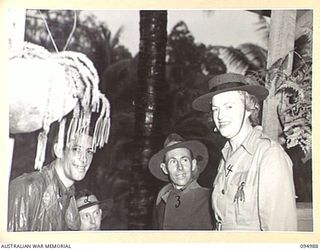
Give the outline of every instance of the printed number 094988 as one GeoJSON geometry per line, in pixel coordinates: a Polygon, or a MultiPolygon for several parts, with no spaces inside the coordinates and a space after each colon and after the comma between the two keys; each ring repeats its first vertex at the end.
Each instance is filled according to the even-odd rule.
{"type": "Polygon", "coordinates": [[[318,248],[318,244],[300,244],[300,248],[318,248]]]}

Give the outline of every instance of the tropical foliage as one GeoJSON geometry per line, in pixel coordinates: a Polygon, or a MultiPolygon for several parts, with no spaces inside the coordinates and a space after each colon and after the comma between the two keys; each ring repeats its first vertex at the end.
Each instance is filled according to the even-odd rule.
{"type": "Polygon", "coordinates": [[[244,43],[246,44],[241,44],[235,48],[231,47],[216,46],[219,50],[219,57],[222,58],[228,67],[228,72],[243,74],[247,74],[250,72],[266,68],[267,56],[267,50],[257,45],[249,43],[244,43]]]}
{"type": "Polygon", "coordinates": [[[279,115],[283,126],[283,130],[286,141],[287,149],[299,145],[307,158],[311,158],[312,142],[312,71],[312,66],[311,61],[309,61],[295,69],[291,75],[284,78],[284,79],[280,84],[278,91],[284,94],[283,102],[279,106],[279,115]]]}
{"type": "MultiPolygon", "coordinates": [[[[209,75],[214,75],[221,74],[226,72],[226,64],[219,58],[216,50],[210,46],[206,46],[201,43],[195,43],[194,38],[187,26],[183,21],[179,21],[172,29],[168,37],[167,52],[167,81],[169,84],[170,89],[168,98],[170,127],[173,131],[177,127],[181,127],[182,123],[186,125],[185,115],[192,120],[190,116],[194,116],[196,122],[200,118],[196,119],[197,112],[193,111],[191,107],[191,104],[194,99],[207,91],[207,86],[205,81],[209,75]]],[[[194,132],[187,136],[198,136],[202,135],[201,131],[192,126],[194,132]]],[[[207,117],[203,114],[203,124],[208,126],[207,117]]],[[[199,127],[204,126],[199,124],[199,127]]]]}
{"type": "Polygon", "coordinates": [[[120,27],[115,34],[112,35],[105,22],[100,21],[93,15],[84,15],[81,11],[65,10],[27,10],[26,17],[26,25],[25,40],[42,46],[53,52],[65,50],[78,51],[85,54],[94,62],[100,76],[105,68],[115,62],[125,58],[132,58],[131,53],[123,46],[119,42],[119,38],[122,32],[122,28],[120,27]],[[54,43],[57,45],[55,49],[54,43]],[[51,33],[52,38],[49,37],[51,33]]]}
{"type": "Polygon", "coordinates": [[[281,101],[278,106],[278,115],[283,128],[283,136],[286,142],[286,146],[288,149],[298,146],[302,149],[306,160],[311,158],[312,140],[311,134],[312,130],[312,38],[311,34],[305,34],[298,39],[295,43],[295,46],[293,70],[290,75],[286,74],[285,70],[287,67],[289,55],[276,61],[270,68],[250,72],[250,75],[256,78],[261,84],[265,85],[265,81],[269,81],[275,84],[277,93],[282,95],[281,101]]]}

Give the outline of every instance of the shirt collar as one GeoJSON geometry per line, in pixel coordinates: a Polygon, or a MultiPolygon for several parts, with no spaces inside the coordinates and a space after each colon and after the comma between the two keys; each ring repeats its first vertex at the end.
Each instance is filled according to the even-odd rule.
{"type": "Polygon", "coordinates": [[[59,194],[62,195],[74,196],[75,194],[75,188],[73,184],[71,187],[67,188],[65,186],[61,180],[60,179],[57,173],[55,168],[53,166],[53,171],[54,179],[55,179],[59,189],[59,194]]]}
{"type": "Polygon", "coordinates": [[[246,150],[249,154],[253,155],[254,152],[256,148],[256,140],[259,138],[269,138],[263,134],[263,130],[262,126],[255,126],[249,135],[247,136],[242,145],[246,150]]]}
{"type": "MultiPolygon", "coordinates": [[[[161,199],[166,203],[168,199],[170,192],[176,190],[172,184],[170,183],[169,183],[160,191],[159,196],[160,199],[158,199],[157,204],[161,201],[159,200],[161,199]]],[[[179,190],[180,193],[185,193],[189,191],[190,190],[199,188],[200,186],[197,182],[196,180],[192,181],[186,188],[179,190]]]]}
{"type": "MultiPolygon", "coordinates": [[[[255,143],[256,139],[263,136],[262,129],[262,127],[260,126],[255,126],[252,130],[246,137],[244,141],[242,142],[241,146],[252,156],[256,147],[255,143]]],[[[224,160],[226,160],[228,151],[229,151],[230,146],[229,142],[226,142],[226,143],[221,152],[223,152],[222,153],[224,160]]]]}

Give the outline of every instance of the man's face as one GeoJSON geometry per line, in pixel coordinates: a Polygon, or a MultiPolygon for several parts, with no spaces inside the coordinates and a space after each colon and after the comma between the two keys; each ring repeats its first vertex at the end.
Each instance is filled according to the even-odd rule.
{"type": "Polygon", "coordinates": [[[168,174],[171,181],[176,188],[179,189],[183,188],[191,181],[192,177],[192,173],[195,169],[196,165],[196,159],[192,160],[190,151],[188,149],[184,148],[176,148],[166,153],[165,158],[165,163],[162,163],[160,166],[165,174],[168,174]]]}
{"type": "Polygon", "coordinates": [[[244,122],[246,122],[250,114],[248,111],[245,111],[244,103],[243,99],[245,98],[237,91],[231,91],[225,92],[219,94],[212,97],[212,111],[213,119],[217,128],[223,137],[230,139],[237,135],[241,128],[244,122]]]}
{"type": "Polygon", "coordinates": [[[101,222],[102,216],[102,212],[98,205],[94,205],[87,208],[83,209],[79,211],[81,223],[80,229],[81,231],[98,230],[100,229],[101,222]]]}
{"type": "Polygon", "coordinates": [[[92,137],[84,134],[75,138],[76,139],[69,144],[71,145],[67,145],[64,151],[63,160],[62,158],[63,164],[63,171],[66,178],[72,181],[78,181],[82,180],[85,176],[89,168],[93,158],[92,141],[92,137]]]}

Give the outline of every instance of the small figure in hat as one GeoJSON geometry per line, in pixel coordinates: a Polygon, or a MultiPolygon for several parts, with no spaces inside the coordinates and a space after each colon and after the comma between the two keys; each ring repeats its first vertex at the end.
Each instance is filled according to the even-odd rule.
{"type": "Polygon", "coordinates": [[[213,226],[210,205],[210,198],[211,190],[200,186],[197,182],[198,175],[205,169],[208,159],[208,152],[206,146],[200,142],[195,140],[185,140],[180,136],[176,134],[170,134],[167,138],[164,144],[164,148],[154,155],[152,157],[149,162],[149,169],[154,176],[160,180],[171,183],[164,186],[160,191],[157,198],[154,211],[154,229],[173,230],[212,230],[213,226]]]}
{"type": "Polygon", "coordinates": [[[269,91],[264,87],[256,84],[254,80],[239,74],[228,73],[213,77],[209,81],[209,92],[197,98],[192,104],[193,108],[200,111],[211,112],[216,128],[227,140],[222,152],[222,157],[214,183],[214,189],[212,195],[212,204],[217,222],[217,230],[274,231],[297,231],[297,218],[295,198],[295,189],[293,179],[292,162],[279,143],[274,141],[264,134],[261,126],[257,126],[259,121],[258,116],[260,108],[259,102],[265,99],[269,91]]]}
{"type": "Polygon", "coordinates": [[[87,189],[83,189],[76,194],[76,201],[80,217],[81,223],[80,230],[83,231],[101,230],[100,229],[102,219],[106,216],[106,209],[101,209],[107,207],[109,211],[113,205],[113,201],[112,199],[108,199],[101,201],[99,201],[95,195],[87,189]]]}

